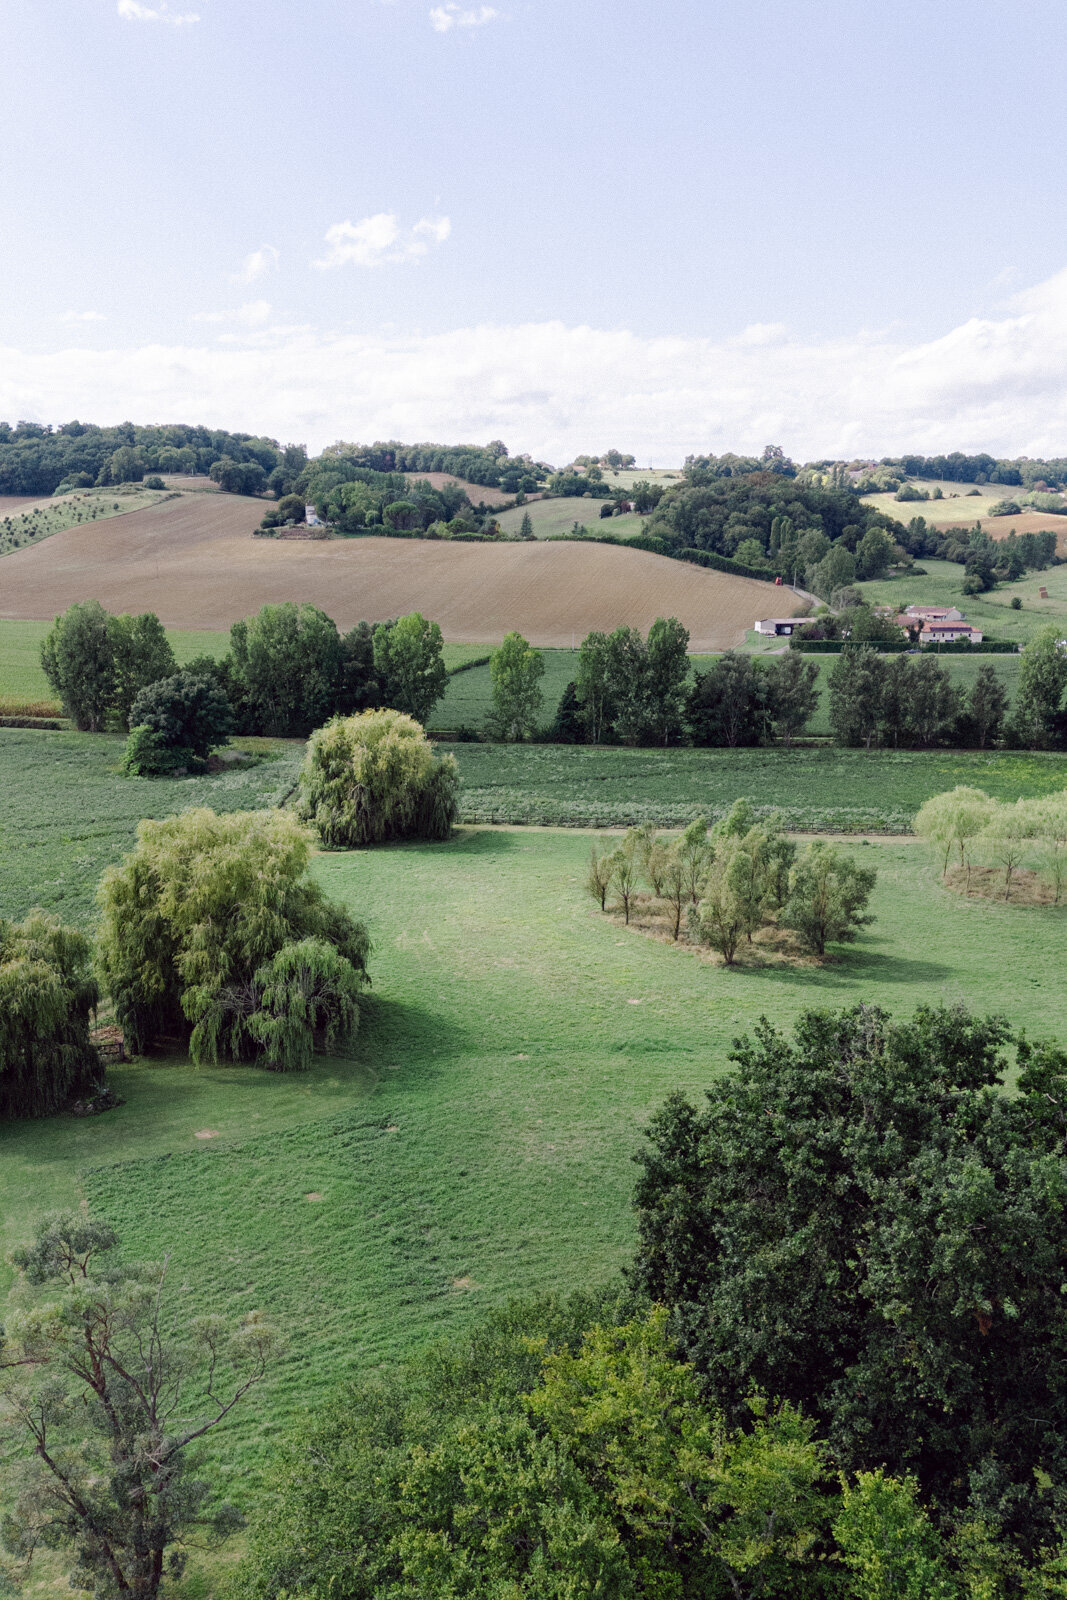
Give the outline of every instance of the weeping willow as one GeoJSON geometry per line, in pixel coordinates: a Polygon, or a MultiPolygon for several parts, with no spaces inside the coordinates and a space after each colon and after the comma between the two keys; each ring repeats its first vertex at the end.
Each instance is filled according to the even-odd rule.
{"type": "Polygon", "coordinates": [[[300,815],[314,825],[325,845],[349,848],[406,837],[441,839],[449,837],[458,811],[458,773],[453,757],[436,760],[431,745],[418,721],[396,710],[378,710],[333,720],[312,735],[300,778],[300,815]]]}
{"type": "Polygon", "coordinates": [[[366,963],[370,946],[368,932],[306,877],[312,837],[288,812],[244,812],[219,816],[206,808],[139,825],[137,846],[123,863],[105,873],[100,892],[99,964],[127,1038],[136,1051],[150,1051],[161,1037],[187,1038],[196,1063],[256,1060],[279,1071],[308,1067],[316,1039],[328,1045],[352,1033],[358,1019],[357,995],[367,982],[366,963]]]}
{"type": "Polygon", "coordinates": [[[53,1114],[74,1096],[99,1087],[103,1075],[100,1060],[90,1039],[89,1020],[99,996],[92,972],[90,942],[80,933],[38,909],[18,924],[0,919],[0,1118],[32,1117],[53,1114]]]}

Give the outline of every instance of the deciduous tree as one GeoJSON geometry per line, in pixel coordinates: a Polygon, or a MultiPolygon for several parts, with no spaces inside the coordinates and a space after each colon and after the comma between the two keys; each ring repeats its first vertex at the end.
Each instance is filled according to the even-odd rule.
{"type": "Polygon", "coordinates": [[[534,730],[543,707],[543,695],[540,685],[545,669],[543,654],[530,646],[527,640],[515,630],[504,636],[501,645],[490,654],[490,673],[493,701],[492,728],[507,740],[520,741],[534,730]]]}

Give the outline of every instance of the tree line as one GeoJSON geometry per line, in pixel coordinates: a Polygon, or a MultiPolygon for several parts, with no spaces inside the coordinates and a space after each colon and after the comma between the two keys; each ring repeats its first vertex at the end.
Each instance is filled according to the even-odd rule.
{"type": "Polygon", "coordinates": [[[185,425],[142,426],[127,422],[110,428],[73,421],[55,428],[31,422],[0,423],[0,495],[50,495],[61,487],[78,488],[142,480],[147,473],[208,474],[214,464],[224,459],[256,469],[255,488],[239,492],[257,492],[271,485],[271,476],[280,468],[291,474],[307,460],[305,448],[253,435],[185,425]]]}

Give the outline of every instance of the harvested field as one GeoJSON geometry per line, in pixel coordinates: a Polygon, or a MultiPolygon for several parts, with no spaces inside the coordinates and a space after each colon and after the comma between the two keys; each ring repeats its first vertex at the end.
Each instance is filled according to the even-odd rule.
{"type": "Polygon", "coordinates": [[[786,593],[761,582],[719,573],[637,550],[573,543],[480,544],[381,538],[305,542],[252,539],[264,503],[254,499],[192,495],[147,510],[55,534],[40,548],[20,549],[0,562],[0,616],[49,620],[74,601],[95,596],[112,612],[156,610],[167,627],[221,630],[268,602],[309,601],[319,605],[346,629],[356,622],[418,610],[438,621],[448,640],[493,642],[515,627],[537,645],[565,647],[589,631],[629,624],[645,629],[660,615],[676,615],[689,630],[695,652],[718,651],[741,642],[756,618],[782,606],[786,593]]]}
{"type": "MultiPolygon", "coordinates": [[[[1028,532],[1052,530],[1058,534],[1057,550],[1060,555],[1067,553],[1067,517],[1053,514],[1034,512],[1009,517],[995,518],[983,522],[983,528],[994,539],[1007,538],[1013,531],[1018,535],[1028,532]]],[[[933,526],[941,526],[935,521],[933,526]]]]}
{"type": "Polygon", "coordinates": [[[463,488],[472,504],[476,506],[482,504],[492,507],[509,504],[514,497],[495,487],[475,484],[447,472],[411,472],[404,474],[410,484],[419,481],[428,482],[433,487],[439,489],[447,485],[455,484],[463,488]]]}
{"type": "Polygon", "coordinates": [[[39,503],[38,497],[30,496],[6,496],[0,495],[0,517],[5,516],[15,511],[21,510],[29,506],[39,503]]]}

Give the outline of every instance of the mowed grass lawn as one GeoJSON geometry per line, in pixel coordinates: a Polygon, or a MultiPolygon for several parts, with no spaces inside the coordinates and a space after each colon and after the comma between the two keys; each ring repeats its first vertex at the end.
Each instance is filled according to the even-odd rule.
{"type": "Polygon", "coordinates": [[[312,870],[326,891],[368,920],[374,936],[373,989],[350,1057],[318,1060],[308,1075],[274,1076],[248,1067],[195,1071],[178,1060],[124,1066],[113,1077],[125,1104],[99,1118],[10,1124],[0,1130],[0,1204],[7,1247],[26,1234],[40,1209],[81,1201],[114,1223],[135,1256],[172,1255],[170,1281],[182,1311],[237,1315],[261,1306],[288,1331],[290,1350],[267,1385],[211,1446],[222,1490],[248,1505],[276,1432],[345,1376],[364,1374],[470,1321],[512,1292],[574,1288],[611,1278],[632,1250],[632,1157],[649,1117],[669,1091],[713,1088],[735,1038],[766,1015],[786,1027],[802,1008],[872,1002],[904,1015],[920,1002],[957,1002],[1003,1013],[1030,1033],[1067,1038],[1067,911],[964,901],[941,889],[925,847],[912,840],[847,847],[879,870],[872,927],[827,968],[725,969],[686,949],[648,940],[600,915],[581,889],[590,840],[585,834],[468,828],[449,843],[319,855],[312,870]]]}

